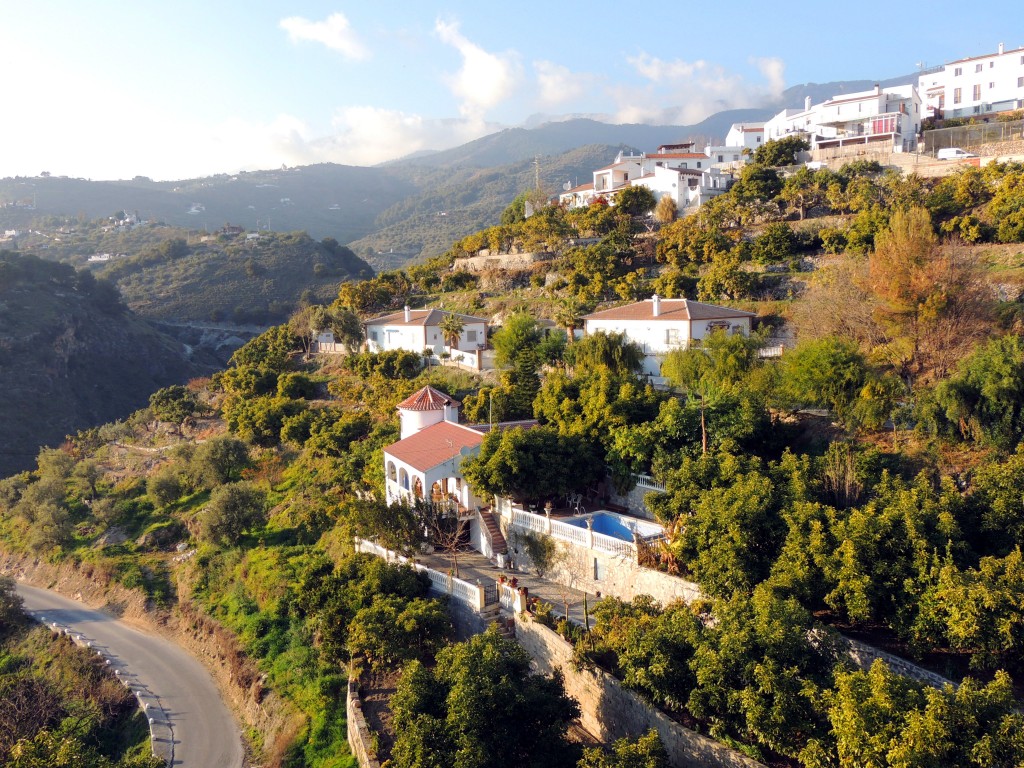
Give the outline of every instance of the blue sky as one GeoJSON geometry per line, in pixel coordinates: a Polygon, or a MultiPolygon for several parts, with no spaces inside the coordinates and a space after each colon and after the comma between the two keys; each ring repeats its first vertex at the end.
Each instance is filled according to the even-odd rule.
{"type": "Polygon", "coordinates": [[[885,79],[958,58],[1024,45],[1024,12],[1006,0],[985,3],[983,13],[965,12],[962,3],[930,2],[925,11],[873,0],[827,6],[812,17],[798,17],[801,6],[764,3],[568,2],[286,2],[218,0],[124,1],[37,0],[3,4],[0,14],[0,176],[54,174],[107,179],[146,175],[160,180],[325,161],[367,166],[419,150],[448,148],[505,127],[521,126],[537,116],[587,115],[613,122],[692,124],[721,109],[762,105],[793,84],[849,79],[885,79]]]}

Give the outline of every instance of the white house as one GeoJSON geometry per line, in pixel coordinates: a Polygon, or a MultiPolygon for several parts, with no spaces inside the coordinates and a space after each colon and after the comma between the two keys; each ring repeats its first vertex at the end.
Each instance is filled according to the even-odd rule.
{"type": "Polygon", "coordinates": [[[615,162],[593,172],[593,191],[595,196],[613,197],[615,193],[629,186],[631,181],[642,175],[642,167],[635,157],[623,157],[621,153],[615,162]]]}
{"type": "Polygon", "coordinates": [[[680,211],[686,212],[686,209],[696,209],[710,198],[726,192],[734,181],[732,175],[717,168],[692,169],[667,166],[656,166],[652,172],[634,181],[633,186],[647,186],[658,202],[665,196],[671,197],[680,211]]]}
{"type": "Polygon", "coordinates": [[[904,85],[884,89],[877,85],[872,90],[838,95],[814,106],[808,96],[803,109],[784,109],[764,124],[764,142],[775,140],[798,134],[808,139],[812,150],[869,145],[874,148],[897,152],[913,151],[916,147],[916,138],[920,130],[922,115],[921,99],[916,85],[904,85]]]}
{"type": "Polygon", "coordinates": [[[750,150],[751,153],[764,143],[765,122],[757,122],[737,123],[732,125],[725,139],[725,145],[729,147],[737,147],[750,150]]]}
{"type": "MultiPolygon", "coordinates": [[[[363,322],[368,350],[376,352],[400,349],[420,353],[429,348],[437,355],[446,351],[447,345],[440,325],[445,318],[453,313],[438,309],[411,309],[407,306],[401,311],[363,322]]],[[[484,318],[458,314],[464,325],[462,332],[453,349],[474,353],[486,346],[487,322],[484,318]]]]}
{"type": "Polygon", "coordinates": [[[958,60],[920,73],[918,87],[924,101],[925,116],[946,118],[983,116],[987,114],[1024,108],[1024,47],[1008,50],[1000,43],[995,53],[958,60]]]}
{"type": "Polygon", "coordinates": [[[476,454],[483,439],[483,432],[458,423],[459,402],[428,385],[397,405],[401,422],[400,440],[386,447],[384,451],[386,497],[389,504],[403,500],[413,503],[417,500],[429,500],[437,494],[456,501],[461,508],[470,509],[478,502],[462,479],[460,468],[463,457],[476,454]]]}
{"type": "Polygon", "coordinates": [[[663,299],[655,295],[651,299],[593,313],[583,317],[586,335],[598,332],[613,333],[624,333],[627,338],[641,347],[645,355],[643,373],[653,377],[660,377],[661,362],[665,354],[675,349],[686,349],[692,341],[701,339],[718,330],[749,335],[755,315],[749,312],[683,299],[663,299]]]}
{"type": "Polygon", "coordinates": [[[386,500],[390,504],[404,501],[410,504],[424,502],[445,504],[466,526],[468,541],[476,549],[490,558],[507,552],[507,545],[497,522],[490,510],[482,509],[490,503],[477,496],[462,476],[461,467],[465,459],[478,454],[484,437],[491,429],[535,426],[537,421],[504,422],[496,424],[466,425],[458,423],[460,402],[428,385],[397,405],[401,423],[401,439],[383,449],[386,500]]]}
{"type": "MultiPolygon", "coordinates": [[[[560,195],[559,203],[571,208],[585,207],[601,197],[614,205],[615,196],[624,189],[634,186],[644,186],[650,189],[658,201],[665,195],[671,196],[679,209],[695,208],[708,199],[727,190],[733,181],[732,176],[712,167],[719,162],[705,152],[693,152],[693,143],[660,145],[655,153],[628,156],[621,152],[613,163],[595,171],[592,182],[572,188],[560,195]]],[[[741,150],[737,150],[733,153],[739,158],[741,150]]]]}

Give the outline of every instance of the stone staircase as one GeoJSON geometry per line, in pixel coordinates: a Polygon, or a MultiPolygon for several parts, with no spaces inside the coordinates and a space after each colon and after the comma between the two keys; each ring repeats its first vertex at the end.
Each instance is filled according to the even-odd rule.
{"type": "Polygon", "coordinates": [[[479,614],[487,623],[496,625],[499,634],[506,638],[511,639],[515,638],[515,621],[513,617],[503,612],[499,603],[485,607],[479,614]]]}
{"type": "Polygon", "coordinates": [[[479,512],[481,519],[485,525],[495,558],[498,554],[507,555],[508,551],[507,542],[501,530],[496,517],[490,508],[481,508],[479,512]]]}

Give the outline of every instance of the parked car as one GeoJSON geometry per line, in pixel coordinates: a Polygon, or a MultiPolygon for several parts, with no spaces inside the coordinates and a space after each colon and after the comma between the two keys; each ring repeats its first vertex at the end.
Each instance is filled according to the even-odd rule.
{"type": "Polygon", "coordinates": [[[954,160],[970,158],[975,158],[977,155],[956,147],[947,148],[939,149],[936,154],[936,158],[939,160],[954,160]]]}

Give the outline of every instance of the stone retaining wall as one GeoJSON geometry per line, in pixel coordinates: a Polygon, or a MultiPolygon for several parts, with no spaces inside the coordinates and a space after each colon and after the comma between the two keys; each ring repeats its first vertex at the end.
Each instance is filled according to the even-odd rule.
{"type": "Polygon", "coordinates": [[[845,636],[841,636],[843,642],[847,645],[849,657],[858,668],[868,670],[876,659],[880,659],[895,673],[936,688],[942,688],[946,685],[956,685],[953,681],[938,674],[924,669],[901,657],[891,654],[859,641],[845,636]]]}
{"type": "Polygon", "coordinates": [[[455,259],[452,267],[453,271],[481,272],[493,269],[518,270],[530,269],[536,262],[550,260],[553,254],[541,252],[527,252],[529,253],[489,254],[455,259]]]}
{"type": "Polygon", "coordinates": [[[361,701],[359,697],[359,683],[351,669],[348,683],[346,713],[348,742],[353,755],[356,759],[360,768],[380,768],[380,764],[377,759],[371,732],[363,715],[361,701]]]}
{"type": "Polygon", "coordinates": [[[684,727],[624,688],[618,680],[603,671],[575,670],[572,664],[572,649],[559,635],[528,617],[516,616],[516,639],[530,653],[539,672],[549,674],[556,669],[561,669],[567,694],[579,701],[582,713],[580,722],[586,730],[607,743],[622,737],[635,739],[653,728],[657,731],[669,755],[670,765],[674,768],[757,768],[761,764],[703,735],[684,727]]]}

